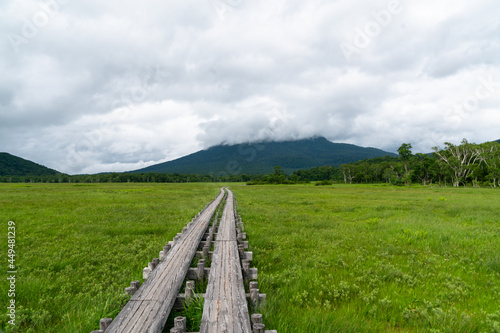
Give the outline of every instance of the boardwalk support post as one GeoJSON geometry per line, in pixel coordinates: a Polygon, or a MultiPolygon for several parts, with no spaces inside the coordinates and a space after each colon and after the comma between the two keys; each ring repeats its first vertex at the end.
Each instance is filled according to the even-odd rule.
{"type": "Polygon", "coordinates": [[[163,249],[164,255],[166,257],[168,252],[170,251],[171,247],[171,245],[170,244],[166,244],[163,249]]]}
{"type": "Polygon", "coordinates": [[[249,283],[250,297],[251,300],[255,309],[257,309],[259,307],[260,303],[259,291],[258,286],[258,282],[253,281],[249,283]]]}
{"type": "Polygon", "coordinates": [[[143,279],[147,279],[149,276],[151,272],[151,269],[149,267],[145,267],[143,270],[143,279]]]}
{"type": "Polygon", "coordinates": [[[258,324],[262,323],[262,314],[256,313],[252,314],[251,317],[252,325],[258,324]]]}
{"type": "Polygon", "coordinates": [[[125,293],[131,296],[135,293],[136,289],[133,287],[128,287],[126,288],[125,289],[125,293]]]}
{"type": "Polygon", "coordinates": [[[195,281],[194,281],[191,280],[186,282],[185,295],[185,300],[186,304],[189,304],[194,297],[195,295],[195,281]]]}
{"type": "Polygon", "coordinates": [[[197,267],[197,277],[198,281],[200,281],[202,280],[204,276],[205,264],[205,260],[203,259],[199,259],[197,267]]]}
{"type": "Polygon", "coordinates": [[[245,283],[248,283],[249,279],[250,264],[248,260],[244,259],[242,261],[243,276],[245,283]]]}
{"type": "Polygon", "coordinates": [[[256,323],[258,324],[254,324],[253,329],[253,333],[265,333],[265,325],[261,323],[256,323]]]}
{"type": "Polygon", "coordinates": [[[131,295],[131,296],[139,289],[140,285],[140,281],[132,281],[130,287],[126,288],[125,289],[126,294],[131,295]]]}
{"type": "Polygon", "coordinates": [[[112,321],[112,318],[104,318],[100,320],[100,330],[104,332],[106,331],[106,330],[110,325],[112,321]]]}
{"type": "Polygon", "coordinates": [[[184,317],[176,317],[174,320],[174,328],[176,328],[178,332],[182,332],[182,333],[186,332],[186,318],[184,317]]]}
{"type": "Polygon", "coordinates": [[[254,309],[257,309],[259,306],[259,300],[260,302],[259,295],[259,289],[250,289],[250,297],[254,307],[254,309]]]}
{"type": "Polygon", "coordinates": [[[148,264],[148,268],[152,271],[154,270],[156,266],[154,262],[149,262],[148,264]]]}
{"type": "Polygon", "coordinates": [[[152,264],[153,262],[155,269],[157,265],[158,266],[160,260],[158,259],[160,258],[153,258],[152,260],[152,264]]]}
{"type": "Polygon", "coordinates": [[[208,259],[210,246],[209,245],[205,245],[203,248],[203,257],[204,259],[208,259]]]}

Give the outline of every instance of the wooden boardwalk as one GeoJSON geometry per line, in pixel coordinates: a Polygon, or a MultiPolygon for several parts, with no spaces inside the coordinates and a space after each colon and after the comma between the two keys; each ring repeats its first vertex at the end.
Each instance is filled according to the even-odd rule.
{"type": "Polygon", "coordinates": [[[238,332],[248,333],[252,332],[243,279],[242,269],[239,256],[233,204],[233,193],[228,189],[228,195],[215,243],[209,279],[206,294],[201,325],[200,329],[200,333],[240,333],[238,332]]]}
{"type": "Polygon", "coordinates": [[[161,333],[174,304],[196,250],[209,224],[211,218],[224,195],[222,188],[220,193],[217,197],[202,213],[196,220],[191,223],[187,229],[173,245],[171,249],[155,269],[150,274],[147,280],[132,297],[128,303],[105,331],[107,333],[161,333]]]}
{"type": "MultiPolygon", "coordinates": [[[[224,199],[225,190],[221,189],[219,195],[201,211],[193,221],[176,236],[173,243],[169,242],[160,253],[160,258],[165,254],[161,263],[158,258],[154,259],[144,271],[146,280],[141,287],[139,281],[134,281],[125,291],[133,296],[115,319],[103,318],[100,323],[100,329],[90,333],[161,333],[165,331],[165,324],[174,306],[178,309],[192,297],[204,297],[204,303],[200,333],[276,333],[276,331],[267,331],[262,321],[262,315],[254,312],[250,317],[248,304],[252,304],[252,311],[256,312],[265,302],[266,295],[259,293],[258,285],[257,280],[257,268],[249,268],[253,253],[244,251],[248,246],[241,219],[235,209],[233,193],[227,189],[227,198],[218,229],[217,224],[219,212],[217,208],[224,199]],[[186,278],[200,281],[208,273],[208,286],[205,294],[194,294],[194,281],[186,281],[186,294],[178,294],[186,278]],[[195,255],[200,259],[196,268],[189,267],[195,255]],[[207,231],[212,217],[216,211],[215,222],[207,231]],[[211,268],[205,268],[205,260],[211,260],[211,268]],[[245,293],[245,283],[248,283],[250,293],[245,293]],[[213,243],[214,251],[209,250],[213,243]],[[203,251],[197,251],[199,246],[203,251]]],[[[170,333],[186,333],[186,317],[176,317],[170,333]]]]}

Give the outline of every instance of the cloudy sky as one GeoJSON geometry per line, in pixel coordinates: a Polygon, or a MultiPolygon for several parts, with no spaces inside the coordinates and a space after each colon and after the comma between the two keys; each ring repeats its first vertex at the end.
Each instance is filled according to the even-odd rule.
{"type": "Polygon", "coordinates": [[[415,152],[427,152],[446,141],[457,143],[464,137],[476,143],[500,139],[500,3],[496,0],[272,0],[148,0],[144,1],[114,0],[7,0],[0,2],[0,151],[4,151],[70,174],[130,170],[173,159],[222,142],[233,143],[270,139],[278,140],[322,135],[334,142],[344,142],[395,151],[403,141],[412,143],[415,152]]]}

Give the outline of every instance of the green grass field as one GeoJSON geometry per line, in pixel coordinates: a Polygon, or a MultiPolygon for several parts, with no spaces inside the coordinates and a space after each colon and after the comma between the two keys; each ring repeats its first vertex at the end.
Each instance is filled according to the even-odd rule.
{"type": "Polygon", "coordinates": [[[4,256],[0,287],[0,302],[2,306],[0,326],[5,333],[14,331],[12,326],[7,324],[6,305],[9,301],[5,274],[7,270],[7,222],[13,220],[16,224],[16,262],[18,266],[16,284],[16,332],[62,332],[69,333],[82,332],[86,333],[99,328],[99,318],[115,317],[127,299],[121,295],[133,280],[142,280],[142,270],[158,253],[191,219],[201,209],[219,193],[218,185],[212,184],[85,184],[31,184],[0,184],[0,216],[3,232],[0,243],[4,256]]]}
{"type": "Polygon", "coordinates": [[[439,188],[335,185],[322,187],[306,186],[259,186],[233,187],[254,255],[254,263],[259,269],[259,288],[268,295],[267,307],[263,312],[266,328],[286,332],[500,332],[500,208],[498,191],[485,189],[451,189],[439,188]]]}
{"type": "MultiPolygon", "coordinates": [[[[253,266],[259,268],[259,288],[267,297],[267,307],[262,311],[266,328],[286,332],[500,332],[500,192],[487,189],[336,185],[322,187],[307,185],[273,186],[244,186],[232,184],[254,257],[253,266]]],[[[0,217],[4,232],[0,246],[7,250],[7,221],[16,221],[16,262],[17,266],[16,295],[18,332],[89,332],[98,328],[99,318],[116,316],[127,298],[120,295],[132,280],[142,280],[142,269],[218,192],[219,184],[0,184],[0,217]]],[[[1,305],[9,302],[4,267],[0,286],[1,305]]],[[[0,326],[4,332],[14,332],[7,319],[5,306],[0,315],[0,326]]]]}

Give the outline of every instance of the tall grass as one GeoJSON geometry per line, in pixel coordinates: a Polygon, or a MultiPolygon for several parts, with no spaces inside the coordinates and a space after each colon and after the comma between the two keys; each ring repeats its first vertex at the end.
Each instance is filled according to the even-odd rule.
{"type": "MultiPolygon", "coordinates": [[[[0,313],[0,327],[5,332],[89,332],[98,328],[100,318],[116,316],[129,297],[122,295],[132,280],[142,280],[142,270],[152,258],[157,257],[164,244],[173,238],[191,219],[202,208],[219,193],[217,184],[100,184],[83,186],[76,184],[46,184],[20,185],[0,184],[0,219],[4,228],[4,236],[0,238],[1,249],[7,249],[7,221],[16,221],[16,263],[18,267],[16,286],[16,327],[9,325],[5,310],[0,313]]],[[[7,283],[1,282],[0,287],[0,304],[8,304],[7,283]]],[[[0,275],[2,281],[6,281],[5,268],[0,275]]]]}
{"type": "Polygon", "coordinates": [[[263,314],[267,328],[285,332],[497,332],[500,328],[500,276],[498,254],[500,250],[500,210],[498,191],[486,189],[405,188],[379,186],[347,186],[337,185],[326,187],[294,186],[232,186],[254,254],[254,265],[259,268],[259,284],[261,291],[267,293],[267,305],[263,314]]]}
{"type": "MultiPolygon", "coordinates": [[[[500,208],[497,191],[487,189],[405,188],[381,186],[310,186],[302,185],[280,186],[232,186],[254,256],[253,266],[259,267],[259,289],[268,295],[263,317],[267,328],[286,332],[500,332],[500,208]]],[[[121,295],[132,280],[142,280],[142,269],[186,224],[208,202],[217,195],[219,184],[99,184],[84,186],[73,184],[0,184],[0,220],[4,224],[5,236],[0,238],[0,247],[7,249],[6,225],[9,220],[16,221],[17,305],[17,332],[89,332],[98,328],[99,318],[116,316],[129,297],[121,295]]],[[[3,311],[0,315],[0,327],[5,332],[15,332],[7,323],[7,318],[3,311]]],[[[7,305],[7,283],[0,283],[0,302],[7,305]]],[[[186,311],[193,311],[194,327],[198,321],[199,306],[195,305],[186,311]]],[[[5,268],[0,277],[5,282],[5,268]]]]}

